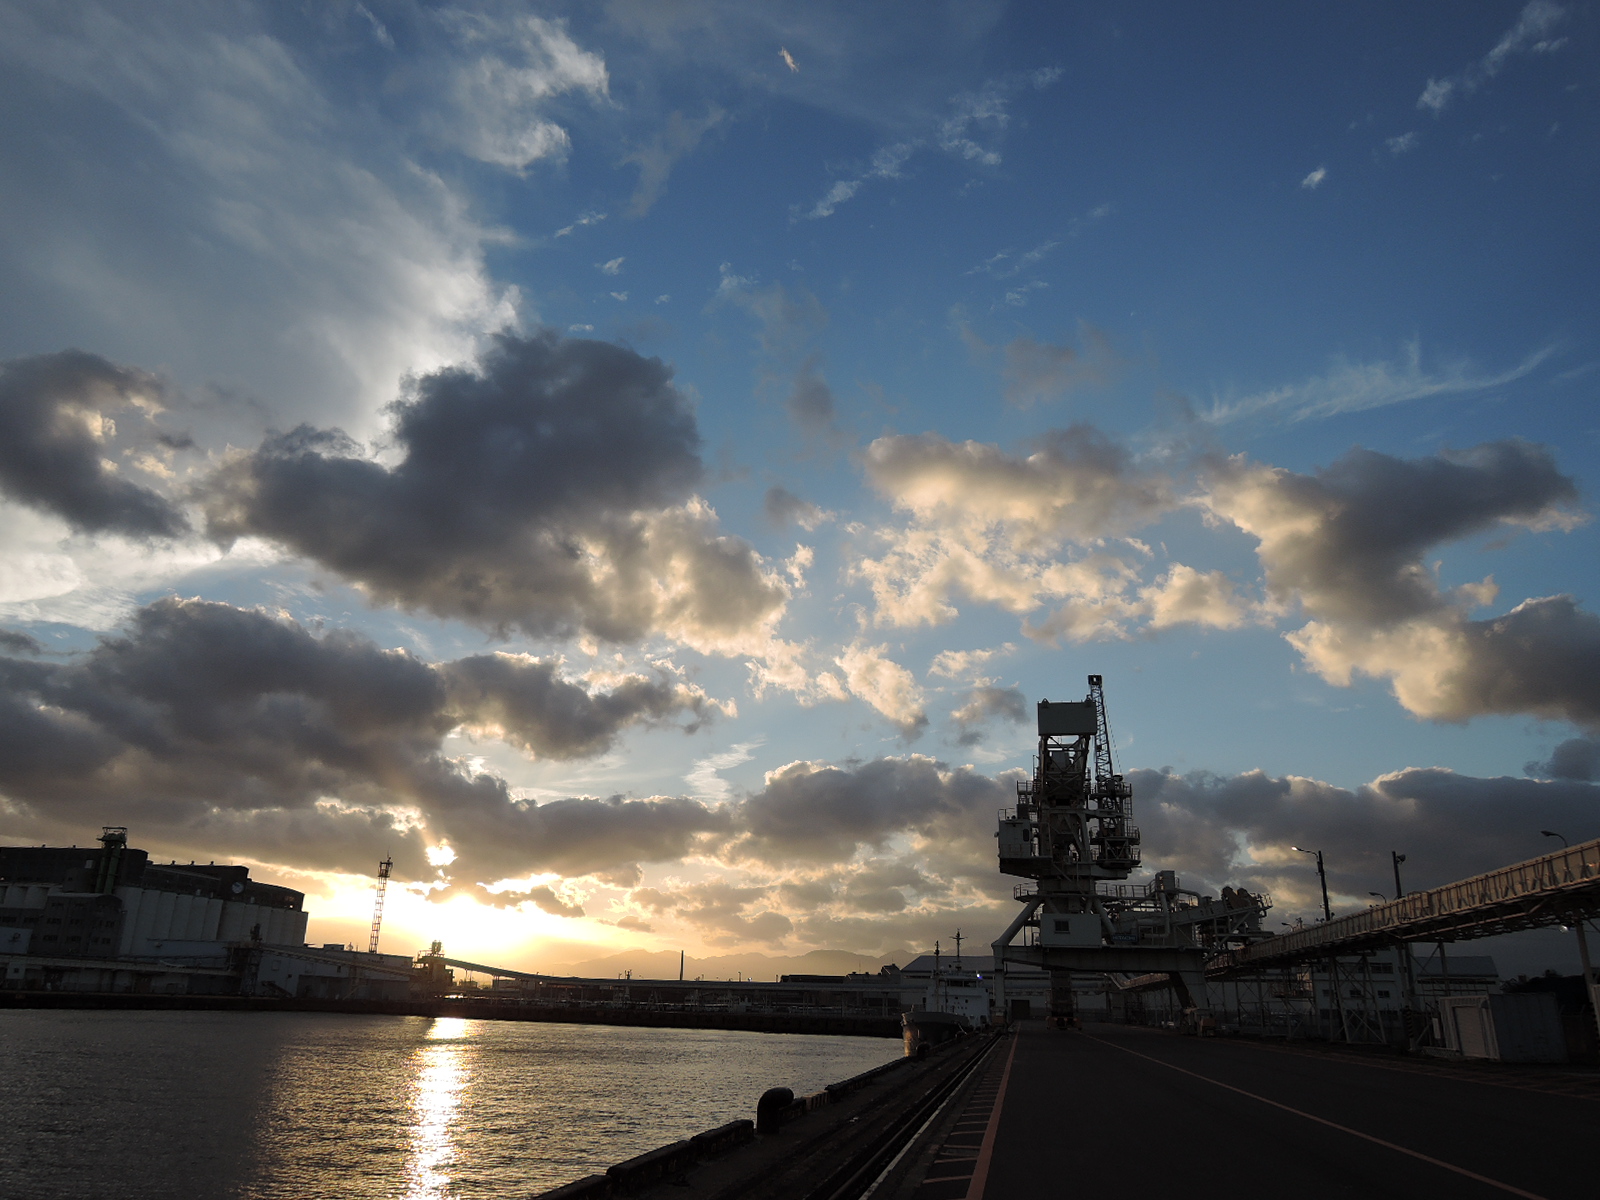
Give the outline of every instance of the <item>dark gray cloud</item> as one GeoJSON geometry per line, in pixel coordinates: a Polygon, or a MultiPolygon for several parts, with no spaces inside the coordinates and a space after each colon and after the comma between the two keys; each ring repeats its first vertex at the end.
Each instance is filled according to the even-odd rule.
{"type": "Polygon", "coordinates": [[[536,634],[592,633],[621,642],[663,630],[702,644],[750,633],[782,607],[786,594],[746,543],[718,534],[713,515],[691,495],[703,476],[694,414],[663,363],[619,346],[544,333],[526,339],[502,334],[475,369],[451,368],[423,377],[394,409],[394,466],[371,460],[339,432],[305,427],[278,436],[216,473],[206,496],[208,531],[221,541],[249,535],[266,537],[357,582],[378,599],[492,627],[517,626],[536,634]]]}
{"type": "Polygon", "coordinates": [[[964,745],[975,744],[983,739],[981,727],[996,719],[1014,723],[1023,723],[1028,719],[1029,709],[1026,698],[1019,688],[1012,686],[1004,687],[987,684],[974,687],[967,693],[964,704],[950,715],[960,731],[958,741],[964,745]]]}
{"type": "Polygon", "coordinates": [[[1257,538],[1268,589],[1281,602],[1298,602],[1312,621],[1288,637],[1314,670],[1332,682],[1344,685],[1355,671],[1392,680],[1396,697],[1409,711],[1429,719],[1461,721],[1486,713],[1529,713],[1590,724],[1600,721],[1600,622],[1565,595],[1528,600],[1501,617],[1474,621],[1468,614],[1497,598],[1493,579],[1446,588],[1424,557],[1439,544],[1498,529],[1566,529],[1584,520],[1575,483],[1559,471],[1549,449],[1514,439],[1408,461],[1358,448],[1327,468],[1307,476],[1233,460],[1213,471],[1207,502],[1211,509],[1257,538]]]}
{"type": "Polygon", "coordinates": [[[63,518],[76,532],[115,533],[141,538],[179,536],[189,525],[180,511],[159,492],[124,479],[118,451],[159,442],[148,411],[162,396],[162,386],[153,377],[76,350],[0,362],[0,491],[15,501],[63,518]]]}
{"type": "Polygon", "coordinates": [[[460,725],[502,737],[541,757],[568,758],[601,753],[626,729],[688,714],[691,728],[711,711],[702,692],[665,677],[627,676],[605,692],[562,679],[552,663],[520,656],[486,655],[432,665],[343,630],[318,637],[287,619],[217,603],[168,599],[138,611],[127,629],[77,658],[51,663],[0,656],[0,790],[10,803],[9,830],[58,834],[109,822],[139,827],[145,837],[305,867],[366,871],[375,855],[392,850],[402,877],[431,876],[423,849],[447,841],[456,852],[453,876],[482,883],[544,870],[577,875],[683,855],[698,834],[727,830],[727,816],[687,799],[573,798],[537,805],[515,799],[503,779],[465,767],[446,753],[445,738],[460,725]]]}
{"type": "Polygon", "coordinates": [[[897,833],[929,834],[949,823],[984,825],[983,837],[991,835],[985,816],[1015,797],[1006,784],[963,767],[952,768],[921,755],[902,758],[882,758],[847,769],[811,762],[796,762],[769,775],[764,788],[741,802],[739,816],[741,833],[728,850],[735,857],[774,862],[845,862],[863,847],[880,849],[897,833]]]}
{"type": "Polygon", "coordinates": [[[1298,597],[1315,616],[1331,620],[1378,625],[1437,610],[1451,602],[1422,560],[1431,547],[1501,526],[1549,526],[1573,515],[1580,495],[1574,482],[1560,472],[1549,449],[1516,438],[1418,459],[1400,459],[1358,447],[1328,467],[1306,475],[1232,462],[1219,471],[1213,487],[1225,513],[1262,539],[1261,554],[1269,588],[1284,599],[1298,597]]]}
{"type": "Polygon", "coordinates": [[[833,392],[821,372],[822,355],[812,354],[806,358],[795,375],[786,402],[787,412],[797,428],[808,438],[836,448],[844,443],[845,435],[838,422],[836,401],[833,392]]]}
{"type": "Polygon", "coordinates": [[[1600,737],[1578,737],[1565,740],[1556,746],[1549,759],[1543,762],[1529,762],[1525,768],[1528,774],[1543,778],[1589,782],[1600,782],[1600,737]]]}
{"type": "Polygon", "coordinates": [[[44,654],[44,647],[36,638],[22,632],[5,629],[0,629],[0,650],[8,654],[37,656],[44,654]]]}
{"type": "Polygon", "coordinates": [[[1600,728],[1600,616],[1581,610],[1571,596],[1561,595],[1525,601],[1503,616],[1487,620],[1464,622],[1460,629],[1461,644],[1457,663],[1438,682],[1439,715],[1458,720],[1489,713],[1537,715],[1600,728]]]}
{"type": "Polygon", "coordinates": [[[1137,770],[1129,773],[1148,867],[1177,869],[1189,885],[1215,890],[1224,884],[1242,882],[1278,894],[1288,912],[1310,913],[1317,883],[1311,858],[1291,851],[1292,845],[1324,850],[1331,888],[1366,903],[1368,890],[1392,893],[1391,850],[1408,854],[1403,880],[1408,889],[1439,885],[1549,851],[1540,829],[1559,829],[1575,841],[1600,834],[1600,786],[1566,780],[1546,781],[1511,777],[1477,778],[1438,768],[1408,768],[1350,790],[1302,777],[1273,777],[1257,771],[1230,777],[1137,770]]]}
{"type": "Polygon", "coordinates": [[[783,528],[796,523],[807,530],[813,529],[828,516],[816,505],[794,494],[784,487],[775,485],[767,490],[764,499],[764,509],[767,520],[776,527],[783,528]]]}

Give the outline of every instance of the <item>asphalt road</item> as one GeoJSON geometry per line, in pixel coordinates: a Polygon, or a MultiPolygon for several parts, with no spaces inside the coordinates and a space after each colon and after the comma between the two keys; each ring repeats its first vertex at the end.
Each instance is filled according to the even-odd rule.
{"type": "MultiPolygon", "coordinates": [[[[972,1169],[935,1168],[915,1194],[924,1200],[979,1200],[1009,1200],[1143,1194],[1180,1200],[1355,1197],[1415,1200],[1518,1196],[1560,1200],[1600,1196],[1600,1102],[1296,1053],[1232,1041],[1204,1040],[1109,1024],[1091,1024],[1079,1033],[1023,1028],[1000,1094],[1000,1107],[972,1183],[931,1180],[972,1169]]],[[[977,1100],[964,1128],[976,1135],[988,1122],[990,1108],[977,1100]]],[[[970,1137],[972,1148],[942,1154],[979,1154],[980,1137],[970,1137]]]]}

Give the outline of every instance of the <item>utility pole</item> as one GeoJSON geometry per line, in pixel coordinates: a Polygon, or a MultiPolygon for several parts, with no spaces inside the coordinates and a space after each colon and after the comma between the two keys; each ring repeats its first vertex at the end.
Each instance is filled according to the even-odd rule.
{"type": "Polygon", "coordinates": [[[374,908],[370,934],[368,952],[375,955],[378,951],[381,926],[387,887],[392,866],[392,858],[387,856],[379,865],[374,908]]]}

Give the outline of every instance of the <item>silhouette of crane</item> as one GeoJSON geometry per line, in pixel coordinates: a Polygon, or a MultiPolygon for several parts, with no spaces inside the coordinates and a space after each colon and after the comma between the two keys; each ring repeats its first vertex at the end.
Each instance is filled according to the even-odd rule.
{"type": "Polygon", "coordinates": [[[378,953],[381,926],[388,883],[392,866],[392,858],[387,856],[379,865],[374,908],[370,933],[368,952],[374,954],[378,953]]]}

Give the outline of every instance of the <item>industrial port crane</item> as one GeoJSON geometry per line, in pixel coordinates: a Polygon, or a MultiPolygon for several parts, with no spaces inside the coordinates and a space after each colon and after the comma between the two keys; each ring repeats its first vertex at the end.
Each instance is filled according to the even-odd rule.
{"type": "Polygon", "coordinates": [[[1161,870],[1150,884],[1134,886],[1124,882],[1140,863],[1140,831],[1132,823],[1132,787],[1116,769],[1101,675],[1090,675],[1084,701],[1038,703],[1038,749],[1033,779],[1019,783],[1016,809],[1001,812],[997,834],[1000,872],[1033,881],[1014,890],[1024,909],[992,946],[1003,1003],[1004,963],[1019,963],[1047,969],[1067,987],[1061,994],[1069,996],[1071,971],[1140,974],[1166,971],[1198,992],[1206,954],[1229,940],[1260,937],[1260,914],[1270,902],[1264,897],[1229,888],[1220,901],[1179,888],[1175,873],[1161,870]],[[1013,945],[1018,933],[1027,932],[1023,944],[1013,945]]]}

